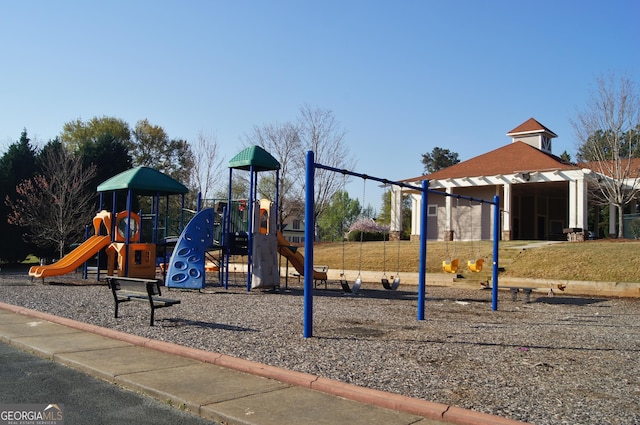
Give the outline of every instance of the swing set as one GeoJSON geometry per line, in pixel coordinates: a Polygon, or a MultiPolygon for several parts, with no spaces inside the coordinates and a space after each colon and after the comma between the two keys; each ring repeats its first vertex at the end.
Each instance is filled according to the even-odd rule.
{"type": "MultiPolygon", "coordinates": [[[[340,275],[340,285],[345,293],[354,294],[358,292],[362,283],[361,273],[362,261],[363,232],[361,230],[360,239],[360,250],[359,261],[358,276],[354,282],[353,286],[350,286],[348,280],[346,279],[345,266],[345,245],[346,247],[345,234],[346,206],[343,199],[341,229],[342,247],[342,272],[340,275]]],[[[345,192],[347,174],[343,173],[342,191],[345,192]]],[[[363,203],[364,201],[364,193],[365,189],[363,184],[363,203]]],[[[366,185],[366,178],[365,180],[364,179],[366,185]]]]}
{"type": "MultiPolygon", "coordinates": [[[[383,232],[383,275],[381,281],[383,287],[388,290],[395,290],[399,287],[400,283],[400,242],[401,238],[399,233],[397,239],[397,261],[396,274],[395,279],[392,275],[390,278],[394,280],[391,284],[386,275],[386,246],[387,240],[390,236],[390,231],[388,232],[383,232]]],[[[402,198],[400,198],[399,219],[402,220],[402,198]]]]}
{"type": "MultiPolygon", "coordinates": [[[[344,233],[345,213],[346,205],[343,204],[342,210],[343,214],[341,226],[342,244],[342,272],[340,276],[340,285],[345,293],[354,294],[360,290],[362,283],[361,270],[362,272],[362,249],[364,241],[363,239],[364,231],[360,229],[359,259],[358,274],[354,282],[353,286],[350,286],[345,273],[345,240],[344,233]]],[[[396,277],[390,276],[393,281],[391,284],[386,274],[386,242],[390,234],[385,231],[383,233],[383,274],[381,278],[381,282],[383,287],[388,290],[396,290],[400,284],[400,273],[399,269],[400,261],[400,237],[398,237],[397,252],[397,270],[396,277]]],[[[365,205],[366,193],[366,177],[363,177],[363,185],[362,204],[365,205]]],[[[346,174],[343,174],[343,192],[345,191],[346,181],[346,174]]]]}
{"type": "MultiPolygon", "coordinates": [[[[500,220],[500,200],[498,195],[494,196],[492,201],[445,193],[429,188],[429,180],[423,180],[420,187],[406,183],[388,180],[316,163],[313,151],[308,151],[306,157],[305,194],[305,236],[304,279],[304,289],[303,338],[313,337],[313,262],[314,254],[313,243],[315,236],[315,169],[321,169],[361,178],[365,180],[369,179],[380,182],[386,185],[392,184],[413,191],[421,191],[420,226],[420,248],[418,276],[417,321],[424,320],[424,316],[426,293],[426,264],[427,240],[428,200],[429,194],[441,196],[451,196],[461,199],[494,205],[493,220],[493,247],[492,300],[492,310],[498,310],[498,268],[500,220]]],[[[344,244],[343,247],[343,271],[340,282],[350,288],[344,274],[344,244]]],[[[359,288],[362,282],[360,270],[352,289],[359,288]]],[[[362,265],[362,247],[363,237],[361,233],[360,258],[360,269],[362,265]]],[[[382,279],[386,279],[386,264],[382,279]]],[[[387,284],[393,288],[393,284],[389,283],[387,278],[387,284]]],[[[395,276],[399,285],[399,276],[395,276]]]]}
{"type": "MultiPolygon", "coordinates": [[[[449,260],[443,260],[442,265],[443,271],[447,273],[457,273],[459,266],[459,259],[456,255],[456,243],[455,232],[449,230],[445,236],[445,247],[448,259],[449,260]],[[451,240],[453,247],[453,256],[450,255],[449,250],[449,241],[451,240]]],[[[456,201],[456,214],[459,215],[459,198],[456,201]]]]}
{"type": "MultiPolygon", "coordinates": [[[[442,265],[443,271],[447,273],[457,273],[460,261],[456,254],[456,241],[455,232],[452,231],[445,236],[445,246],[448,260],[443,260],[442,265]],[[453,255],[450,255],[449,248],[449,239],[453,247],[453,255]]],[[[484,260],[480,255],[480,240],[476,242],[477,250],[474,258],[467,261],[467,267],[469,271],[476,273],[482,271],[484,260]]],[[[472,199],[469,199],[470,228],[472,257],[474,255],[473,226],[473,215],[474,215],[472,199]]],[[[456,216],[459,217],[459,196],[456,200],[456,216]]]]}
{"type": "MultiPolygon", "coordinates": [[[[476,248],[474,259],[467,260],[467,267],[469,271],[476,273],[481,272],[483,267],[484,260],[481,256],[480,249],[480,241],[481,235],[475,244],[476,248]]],[[[469,200],[469,203],[471,218],[470,232],[471,236],[471,244],[472,256],[474,253],[474,243],[473,212],[474,208],[471,200],[469,200]]],[[[480,208],[482,208],[482,204],[480,204],[480,208]]]]}

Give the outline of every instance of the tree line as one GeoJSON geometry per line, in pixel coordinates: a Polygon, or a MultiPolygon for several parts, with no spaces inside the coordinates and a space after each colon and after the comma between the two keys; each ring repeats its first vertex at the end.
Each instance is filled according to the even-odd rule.
{"type": "Polygon", "coordinates": [[[0,230],[5,237],[0,247],[0,259],[6,262],[22,261],[29,253],[38,256],[61,256],[72,243],[82,241],[85,226],[91,222],[91,218],[99,208],[96,189],[99,184],[117,174],[138,165],[153,167],[179,180],[193,185],[190,172],[196,162],[194,152],[187,140],[171,139],[161,127],[150,123],[145,119],[138,121],[132,129],[124,120],[106,116],[93,118],[87,121],[75,120],[64,124],[62,133],[42,146],[37,146],[29,137],[27,129],[23,130],[19,140],[10,145],[0,160],[0,213],[7,219],[0,222],[0,230]]]}
{"type": "MultiPolygon", "coordinates": [[[[24,128],[19,140],[9,146],[0,159],[0,218],[0,229],[4,243],[0,245],[0,261],[9,262],[21,261],[29,254],[40,256],[62,256],[72,243],[83,240],[84,227],[99,208],[96,188],[103,181],[135,166],[148,166],[167,174],[186,185],[191,190],[187,202],[195,207],[196,195],[226,199],[228,183],[223,174],[225,159],[221,156],[217,138],[200,133],[193,142],[169,137],[163,128],[143,118],[132,127],[121,119],[103,116],[84,121],[79,119],[64,124],[61,134],[40,147],[33,142],[24,128]]],[[[605,220],[609,205],[618,210],[618,236],[623,236],[622,214],[639,203],[640,170],[635,159],[640,158],[640,97],[637,85],[628,77],[598,77],[590,99],[572,122],[578,143],[578,164],[586,164],[604,178],[595,177],[588,181],[591,201],[605,213],[599,216],[605,220]]],[[[306,151],[313,150],[317,162],[339,169],[355,169],[355,161],[345,140],[346,132],[330,110],[303,105],[296,120],[253,127],[243,138],[244,145],[259,145],[272,154],[281,164],[278,206],[279,223],[282,227],[292,217],[302,217],[304,210],[304,178],[306,151]]],[[[361,205],[344,190],[347,180],[342,174],[317,169],[315,179],[315,220],[318,238],[327,241],[342,240],[350,229],[367,229],[384,234],[390,221],[390,192],[383,193],[381,210],[377,212],[370,206],[361,205]]],[[[436,147],[421,157],[425,175],[460,162],[457,153],[441,147],[436,147]]],[[[258,182],[259,195],[275,201],[275,174],[265,174],[258,182]]],[[[234,199],[246,199],[249,181],[237,172],[232,185],[234,199]]],[[[404,197],[402,211],[405,233],[409,228],[410,206],[404,197]]],[[[570,155],[565,151],[560,158],[570,163],[570,155]]]]}
{"type": "MultiPolygon", "coordinates": [[[[0,249],[0,262],[20,262],[30,254],[40,257],[62,257],[72,244],[84,240],[85,227],[100,208],[96,186],[112,177],[135,166],[145,166],[157,169],[181,182],[191,190],[186,203],[195,209],[197,194],[210,198],[226,199],[228,195],[224,163],[216,137],[199,134],[193,142],[169,137],[163,128],[144,119],[132,126],[118,118],[103,116],[84,121],[80,119],[65,123],[60,134],[41,146],[31,140],[26,129],[22,131],[20,139],[10,145],[0,159],[0,214],[7,219],[0,221],[0,231],[4,237],[0,249]]],[[[345,140],[346,132],[330,110],[303,105],[295,121],[256,126],[244,136],[243,145],[259,145],[272,154],[280,163],[279,222],[282,226],[290,216],[302,217],[304,209],[304,175],[306,150],[314,150],[317,161],[336,168],[352,169],[356,164],[345,140]]],[[[338,208],[335,204],[347,196],[347,203],[353,203],[346,193],[339,194],[344,187],[341,174],[319,171],[315,179],[315,219],[318,226],[333,226],[333,221],[322,218],[338,208]]],[[[275,174],[262,173],[258,185],[259,196],[275,200],[275,174]]],[[[234,199],[246,199],[248,195],[248,179],[241,173],[235,173],[232,186],[234,199]]],[[[362,216],[363,208],[357,202],[349,209],[351,222],[362,216]]],[[[322,236],[329,237],[331,230],[323,229],[322,236]]]]}

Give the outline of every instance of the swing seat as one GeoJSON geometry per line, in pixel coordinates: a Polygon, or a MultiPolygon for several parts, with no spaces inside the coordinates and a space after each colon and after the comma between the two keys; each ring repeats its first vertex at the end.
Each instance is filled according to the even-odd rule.
{"type": "Polygon", "coordinates": [[[362,283],[362,280],[359,276],[355,281],[351,290],[352,293],[356,293],[358,292],[360,288],[362,283]]]}
{"type": "Polygon", "coordinates": [[[474,260],[468,260],[468,269],[472,272],[480,272],[482,269],[484,260],[481,258],[474,260]]]}
{"type": "Polygon", "coordinates": [[[460,259],[456,258],[450,261],[444,260],[443,260],[442,264],[443,270],[444,272],[449,273],[456,273],[458,269],[459,265],[459,260],[460,259]]]}
{"type": "Polygon", "coordinates": [[[351,289],[348,283],[345,279],[341,279],[340,282],[342,288],[345,293],[351,293],[351,289]]]}
{"type": "Polygon", "coordinates": [[[346,279],[342,279],[340,280],[340,284],[344,292],[347,293],[354,294],[358,292],[361,286],[362,282],[361,278],[357,278],[354,283],[352,288],[349,284],[346,279]]]}
{"type": "Polygon", "coordinates": [[[391,284],[387,278],[382,278],[382,284],[385,289],[390,290],[396,290],[398,287],[400,283],[400,278],[397,276],[391,284]]]}

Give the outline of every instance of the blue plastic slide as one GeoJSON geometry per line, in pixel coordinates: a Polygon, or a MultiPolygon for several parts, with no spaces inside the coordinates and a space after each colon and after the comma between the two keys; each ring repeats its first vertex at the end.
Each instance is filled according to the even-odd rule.
{"type": "Polygon", "coordinates": [[[201,289],[205,287],[205,253],[213,244],[214,211],[213,208],[207,208],[197,213],[187,225],[180,236],[171,257],[165,284],[168,287],[176,288],[201,289]]]}

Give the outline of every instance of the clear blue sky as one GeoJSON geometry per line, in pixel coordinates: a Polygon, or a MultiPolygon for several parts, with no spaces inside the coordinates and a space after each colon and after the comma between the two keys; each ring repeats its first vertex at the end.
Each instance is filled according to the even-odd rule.
{"type": "MultiPolygon", "coordinates": [[[[194,140],[199,132],[216,135],[227,161],[242,149],[242,137],[256,125],[296,120],[301,104],[330,109],[347,132],[347,143],[358,162],[355,171],[395,180],[422,174],[421,156],[437,146],[452,150],[464,160],[509,143],[506,133],[532,116],[557,134],[553,153],[575,153],[575,140],[570,120],[589,96],[596,77],[604,73],[624,74],[640,84],[640,2],[633,0],[591,1],[519,1],[515,0],[419,1],[332,0],[314,1],[161,1],[6,1],[1,1],[0,153],[26,129],[31,137],[42,144],[59,134],[66,121],[112,115],[133,125],[142,118],[163,127],[171,138],[194,140]]],[[[366,203],[379,208],[379,194],[369,188],[366,203]]],[[[361,184],[357,185],[351,196],[361,196],[361,184]]]]}

